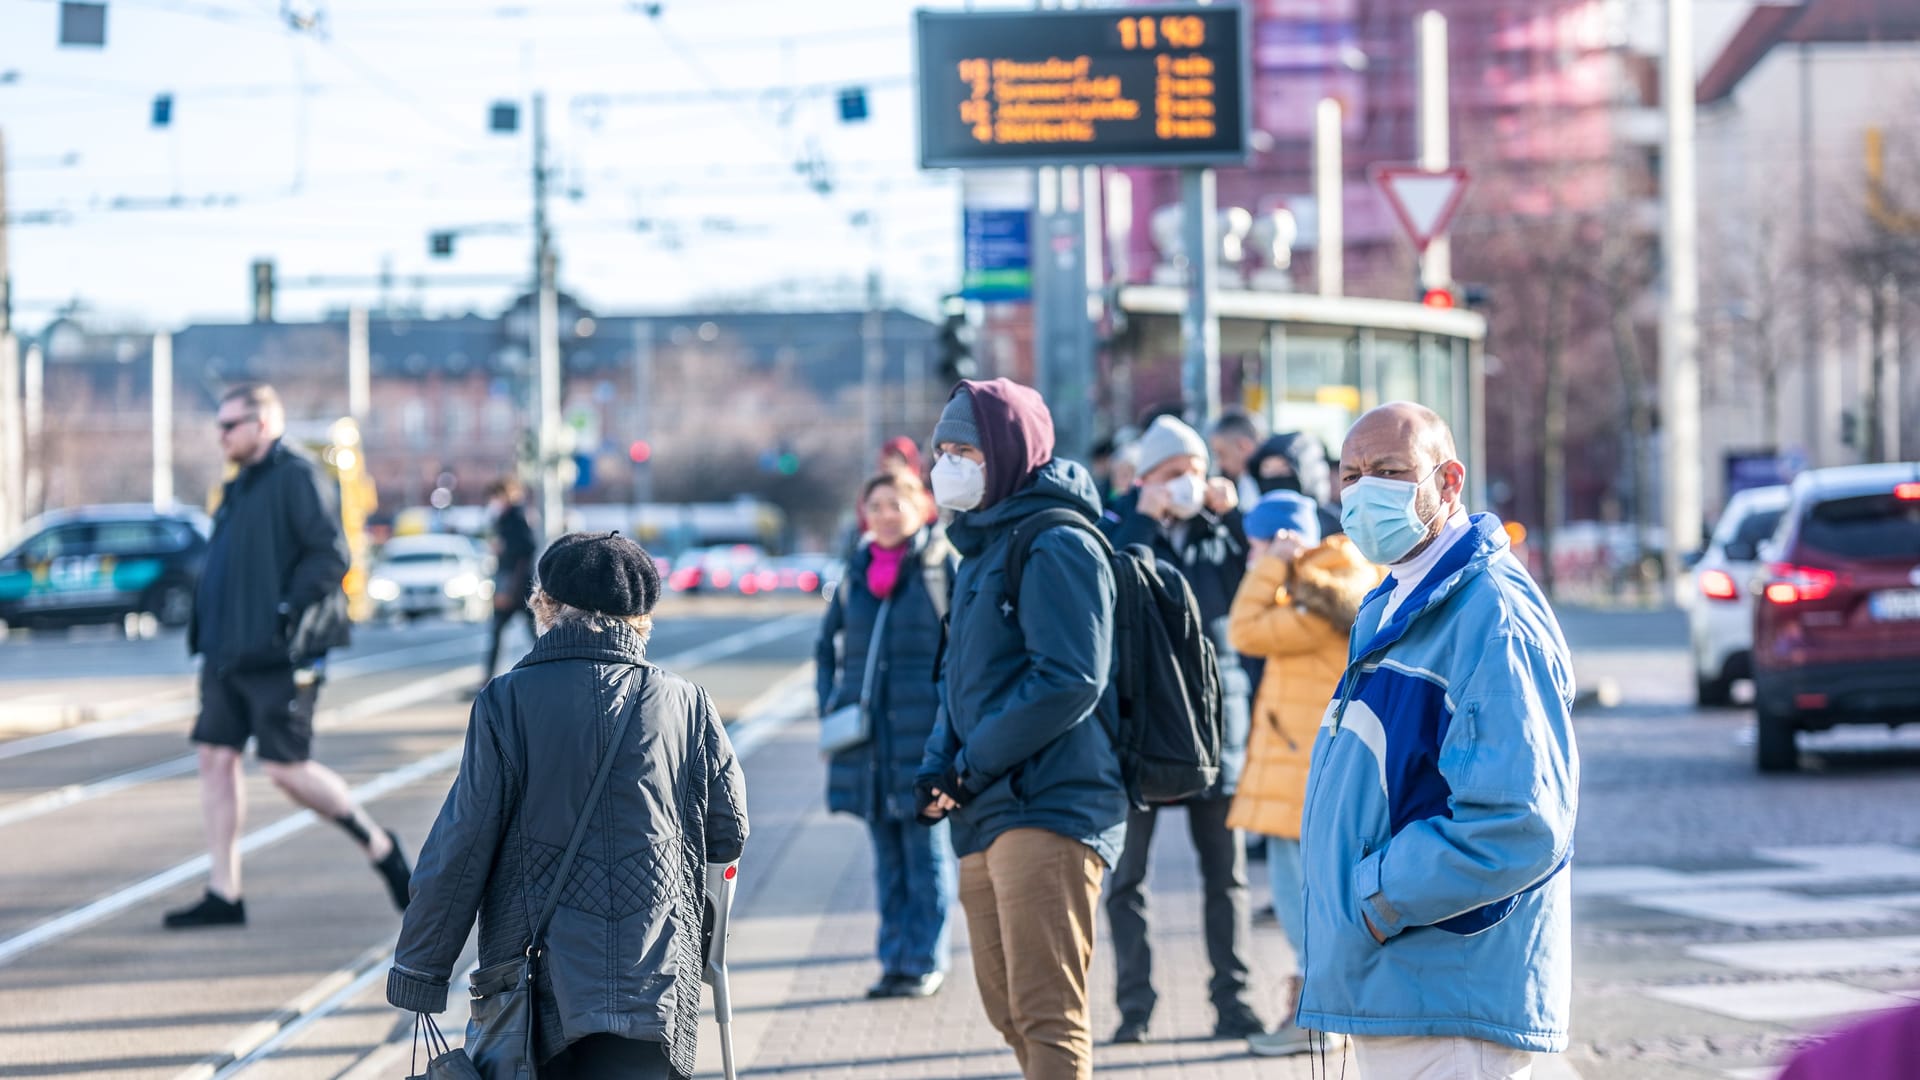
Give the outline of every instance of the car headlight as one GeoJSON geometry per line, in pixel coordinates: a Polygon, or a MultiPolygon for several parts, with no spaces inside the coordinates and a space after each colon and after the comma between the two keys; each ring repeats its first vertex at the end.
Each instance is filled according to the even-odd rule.
{"type": "Polygon", "coordinates": [[[447,581],[443,586],[443,590],[448,597],[454,599],[464,598],[473,594],[478,591],[480,582],[473,574],[464,573],[455,576],[447,581]]]}
{"type": "Polygon", "coordinates": [[[398,599],[401,592],[400,585],[391,579],[382,577],[374,577],[369,581],[367,592],[370,597],[377,601],[388,602],[398,599]]]}

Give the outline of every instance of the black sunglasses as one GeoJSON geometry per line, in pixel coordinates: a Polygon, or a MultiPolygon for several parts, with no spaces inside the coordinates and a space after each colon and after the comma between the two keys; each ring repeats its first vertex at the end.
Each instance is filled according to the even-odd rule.
{"type": "Polygon", "coordinates": [[[239,426],[259,420],[257,414],[233,420],[216,420],[222,434],[229,433],[239,426]]]}

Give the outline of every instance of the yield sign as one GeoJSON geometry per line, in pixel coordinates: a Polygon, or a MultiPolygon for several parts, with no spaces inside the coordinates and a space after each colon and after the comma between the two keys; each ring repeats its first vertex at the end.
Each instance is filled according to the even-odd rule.
{"type": "Polygon", "coordinates": [[[1437,170],[1426,170],[1414,165],[1384,165],[1374,169],[1373,177],[1399,221],[1419,250],[1424,252],[1433,239],[1445,232],[1464,195],[1468,179],[1467,169],[1458,166],[1437,170]]]}

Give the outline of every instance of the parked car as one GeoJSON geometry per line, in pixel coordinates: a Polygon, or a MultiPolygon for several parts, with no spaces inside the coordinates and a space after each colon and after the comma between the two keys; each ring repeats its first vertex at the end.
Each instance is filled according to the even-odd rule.
{"type": "Polygon", "coordinates": [[[1693,592],[1686,598],[1696,678],[1697,702],[1704,707],[1730,705],[1733,682],[1751,676],[1755,592],[1753,579],[1760,568],[1758,546],[1774,532],[1789,500],[1789,489],[1782,485],[1741,490],[1728,501],[1712,536],[1693,568],[1693,592]]]}
{"type": "Polygon", "coordinates": [[[776,560],[779,591],[809,593],[830,597],[841,579],[844,569],[842,561],[826,553],[798,553],[776,560]]]}
{"type": "Polygon", "coordinates": [[[161,626],[180,627],[189,621],[211,531],[210,521],[195,509],[156,510],[147,504],[86,506],[45,514],[28,525],[26,539],[0,558],[0,621],[10,626],[53,628],[92,623],[130,623],[128,616],[151,615],[161,626]]]}
{"type": "Polygon", "coordinates": [[[491,558],[471,537],[443,533],[395,537],[382,548],[372,567],[367,588],[376,618],[415,620],[429,616],[449,616],[471,622],[483,621],[491,613],[493,589],[491,558]]]}
{"type": "Polygon", "coordinates": [[[668,587],[675,592],[690,593],[735,591],[741,588],[740,577],[758,570],[767,558],[764,549],[752,544],[734,544],[688,550],[673,560],[673,568],[667,576],[668,587]]]}
{"type": "Polygon", "coordinates": [[[1753,657],[1758,722],[1757,765],[1763,771],[1788,771],[1798,767],[1797,733],[1856,723],[1896,725],[1920,721],[1920,462],[1821,469],[1801,475],[1791,486],[1791,501],[1763,554],[1766,563],[1756,604],[1753,657]]]}

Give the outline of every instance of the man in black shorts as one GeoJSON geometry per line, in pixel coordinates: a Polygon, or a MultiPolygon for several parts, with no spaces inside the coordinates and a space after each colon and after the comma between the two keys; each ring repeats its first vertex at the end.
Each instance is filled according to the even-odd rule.
{"type": "Polygon", "coordinates": [[[197,904],[166,914],[168,929],[244,924],[239,841],[244,819],[243,750],[251,736],[268,777],[293,801],[333,820],[363,847],[400,910],[407,906],[410,871],[393,832],[380,828],[355,801],[341,776],[310,758],[313,718],[327,650],[347,644],[348,620],[341,584],[351,559],[339,515],[338,488],[315,461],[284,443],[285,410],[276,392],[265,384],[244,384],[224,394],[217,415],[223,453],[240,470],[223,491],[188,633],[189,650],[204,657],[200,677],[201,713],[190,737],[198,746],[203,815],[210,851],[210,878],[206,895],[197,904]]]}

